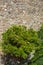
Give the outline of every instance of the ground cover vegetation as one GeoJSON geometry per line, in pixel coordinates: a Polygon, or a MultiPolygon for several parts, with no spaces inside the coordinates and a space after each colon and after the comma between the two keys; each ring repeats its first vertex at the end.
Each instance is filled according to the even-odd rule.
{"type": "MultiPolygon", "coordinates": [[[[4,53],[13,57],[13,58],[17,58],[17,60],[20,60],[18,61],[23,60],[24,60],[28,58],[28,57],[31,53],[31,52],[35,51],[34,56],[30,61],[28,64],[29,65],[42,65],[43,63],[42,60],[43,62],[43,25],[38,32],[37,32],[32,29],[28,29],[24,26],[12,25],[8,30],[3,33],[3,49],[4,53]],[[42,64],[40,64],[41,62],[42,64]],[[39,61],[40,61],[40,62],[39,63],[39,61]]],[[[31,56],[30,55],[30,57],[31,57],[31,56]]]]}

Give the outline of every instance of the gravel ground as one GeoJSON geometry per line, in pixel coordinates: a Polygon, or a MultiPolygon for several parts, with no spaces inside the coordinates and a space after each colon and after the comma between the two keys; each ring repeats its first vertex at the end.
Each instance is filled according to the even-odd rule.
{"type": "Polygon", "coordinates": [[[33,29],[38,30],[41,25],[40,25],[43,21],[43,0],[0,0],[0,34],[7,29],[10,25],[15,24],[17,25],[18,24],[27,26],[28,28],[32,27],[33,29]]]}

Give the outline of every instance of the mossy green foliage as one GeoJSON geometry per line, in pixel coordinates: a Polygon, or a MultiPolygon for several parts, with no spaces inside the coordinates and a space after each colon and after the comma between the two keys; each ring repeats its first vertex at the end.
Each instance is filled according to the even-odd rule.
{"type": "Polygon", "coordinates": [[[43,65],[43,56],[38,59],[36,59],[38,60],[29,65],[43,65]]]}
{"type": "Polygon", "coordinates": [[[34,56],[34,58],[32,58],[30,64],[28,65],[43,65],[43,23],[40,29],[37,33],[38,33],[38,37],[39,37],[41,41],[41,45],[39,50],[37,51],[36,52],[34,56]]]}
{"type": "Polygon", "coordinates": [[[26,59],[30,53],[31,52],[34,50],[39,50],[41,45],[41,42],[39,38],[38,39],[38,35],[37,32],[32,29],[27,30],[25,26],[18,26],[14,25],[12,26],[4,33],[3,34],[3,44],[4,52],[7,54],[11,54],[11,55],[16,57],[20,57],[24,59],[26,59]]]}
{"type": "Polygon", "coordinates": [[[43,23],[39,31],[38,32],[39,37],[42,41],[43,37],[43,23]]]}
{"type": "Polygon", "coordinates": [[[43,65],[43,49],[40,49],[40,50],[36,52],[33,59],[31,59],[31,63],[30,61],[29,65],[43,65]]]}
{"type": "Polygon", "coordinates": [[[42,43],[42,48],[43,46],[43,23],[39,31],[38,32],[38,37],[41,39],[42,43]]]}

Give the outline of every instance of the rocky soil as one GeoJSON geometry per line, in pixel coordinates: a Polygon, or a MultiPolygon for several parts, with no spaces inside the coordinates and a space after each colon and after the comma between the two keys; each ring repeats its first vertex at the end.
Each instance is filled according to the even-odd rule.
{"type": "MultiPolygon", "coordinates": [[[[28,28],[32,27],[33,29],[38,30],[41,25],[40,25],[43,21],[43,0],[0,0],[0,37],[1,37],[1,33],[7,29],[10,25],[14,24],[18,25],[16,24],[23,25],[24,25],[28,27],[28,28]]],[[[1,39],[2,38],[0,38],[0,39],[1,39]]]]}

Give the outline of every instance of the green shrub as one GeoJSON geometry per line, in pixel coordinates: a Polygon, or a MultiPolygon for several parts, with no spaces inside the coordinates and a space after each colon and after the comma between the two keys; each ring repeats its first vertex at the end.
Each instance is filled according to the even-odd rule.
{"type": "Polygon", "coordinates": [[[27,30],[26,27],[22,26],[18,26],[14,25],[12,26],[4,33],[3,34],[3,48],[5,53],[7,54],[11,54],[13,56],[21,58],[26,59],[30,53],[34,50],[38,50],[40,47],[40,43],[41,43],[39,38],[38,37],[37,32],[32,29],[27,30]]]}

